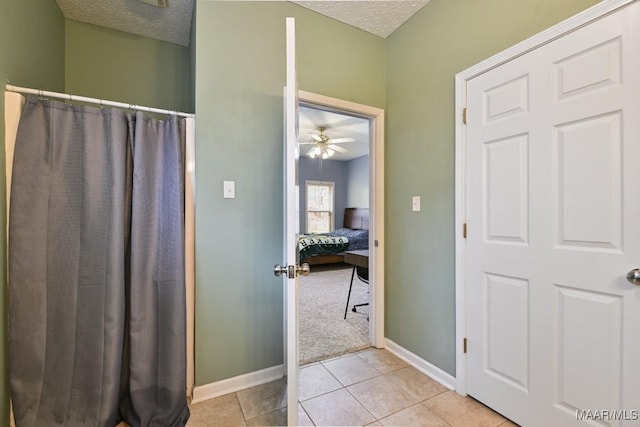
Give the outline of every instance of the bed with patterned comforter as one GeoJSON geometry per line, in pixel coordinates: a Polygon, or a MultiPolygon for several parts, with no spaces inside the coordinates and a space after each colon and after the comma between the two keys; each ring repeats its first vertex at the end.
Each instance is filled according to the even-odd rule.
{"type": "Polygon", "coordinates": [[[340,254],[348,250],[368,249],[368,245],[369,235],[368,230],[358,230],[346,228],[341,228],[329,233],[320,235],[316,234],[300,235],[298,241],[299,244],[300,260],[302,262],[313,256],[320,256],[340,254]]]}

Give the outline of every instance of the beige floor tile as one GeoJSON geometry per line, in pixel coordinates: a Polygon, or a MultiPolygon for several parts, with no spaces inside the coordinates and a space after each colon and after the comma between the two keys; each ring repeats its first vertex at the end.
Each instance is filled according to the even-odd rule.
{"type": "MultiPolygon", "coordinates": [[[[273,412],[247,420],[246,425],[249,426],[287,426],[287,408],[283,408],[273,412]]],[[[311,420],[300,404],[298,404],[298,421],[297,426],[314,426],[311,420]]]]}
{"type": "Polygon", "coordinates": [[[309,416],[304,409],[301,404],[298,404],[298,426],[315,426],[309,416]]]}
{"type": "Polygon", "coordinates": [[[247,426],[287,426],[287,408],[283,408],[276,411],[247,420],[247,426]]]}
{"type": "Polygon", "coordinates": [[[499,425],[499,427],[520,427],[519,425],[509,420],[508,420],[502,424],[499,425]]]}
{"type": "Polygon", "coordinates": [[[412,427],[416,426],[435,427],[450,427],[447,423],[430,410],[424,403],[415,405],[380,420],[381,424],[385,426],[399,426],[412,427]]]}
{"type": "Polygon", "coordinates": [[[347,386],[382,374],[357,355],[348,356],[321,363],[345,386],[347,386]]]}
{"type": "Polygon", "coordinates": [[[418,402],[417,399],[382,375],[348,387],[346,389],[378,419],[382,418],[413,405],[418,402]]]}
{"type": "Polygon", "coordinates": [[[238,399],[246,420],[273,412],[286,406],[286,384],[282,378],[275,381],[264,384],[237,392],[238,399]]]}
{"type": "Polygon", "coordinates": [[[299,400],[302,401],[342,388],[342,384],[321,364],[317,364],[307,367],[305,367],[300,370],[299,387],[299,400]]]}
{"type": "Polygon", "coordinates": [[[370,424],[367,424],[367,426],[384,426],[378,421],[376,421],[370,424]]]}
{"type": "Polygon", "coordinates": [[[507,421],[506,419],[494,411],[471,398],[458,395],[453,391],[448,391],[425,401],[426,406],[454,427],[495,427],[507,421]]]}
{"type": "Polygon", "coordinates": [[[303,402],[302,405],[314,423],[321,426],[362,426],[375,421],[375,418],[348,392],[344,389],[340,389],[303,402]]]}
{"type": "Polygon", "coordinates": [[[236,393],[226,395],[195,404],[190,406],[191,415],[186,427],[195,427],[222,426],[226,427],[245,426],[244,417],[237,398],[236,393]]]}
{"type": "Polygon", "coordinates": [[[390,373],[385,376],[415,397],[420,401],[427,399],[444,392],[448,390],[446,387],[424,374],[412,366],[409,366],[390,373]]]}
{"type": "Polygon", "coordinates": [[[386,350],[373,348],[357,353],[357,355],[363,359],[376,369],[382,373],[388,373],[399,369],[408,366],[408,364],[386,350]]]}

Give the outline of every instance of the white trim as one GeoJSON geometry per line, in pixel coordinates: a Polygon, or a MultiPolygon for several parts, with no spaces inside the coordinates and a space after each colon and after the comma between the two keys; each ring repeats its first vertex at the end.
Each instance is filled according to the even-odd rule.
{"type": "Polygon", "coordinates": [[[466,336],[466,306],[464,266],[465,262],[466,241],[463,236],[463,225],[466,221],[466,130],[463,121],[462,110],[466,104],[466,80],[461,79],[456,76],[455,85],[455,103],[456,107],[455,122],[455,203],[455,293],[456,315],[456,338],[455,342],[456,354],[456,374],[457,380],[456,391],[462,395],[466,395],[466,357],[463,350],[463,340],[466,336]]]}
{"type": "Polygon", "coordinates": [[[196,189],[195,160],[195,118],[186,117],[185,122],[186,127],[185,156],[185,178],[184,187],[185,218],[185,285],[186,307],[186,365],[187,397],[192,398],[195,381],[195,202],[196,189]]]}
{"type": "Polygon", "coordinates": [[[373,275],[370,275],[370,312],[369,333],[370,343],[377,348],[384,348],[384,207],[384,135],[385,113],[383,109],[378,108],[304,91],[298,91],[299,102],[336,112],[346,112],[361,117],[369,119],[371,124],[370,129],[371,140],[370,145],[370,208],[370,231],[369,236],[370,262],[373,267],[373,275]],[[377,240],[378,246],[374,245],[377,240]]]}
{"type": "Polygon", "coordinates": [[[386,349],[393,354],[446,387],[452,390],[456,389],[456,378],[432,364],[426,361],[413,353],[387,338],[386,337],[385,342],[386,349]]]}
{"type": "MultiPolygon", "coordinates": [[[[456,280],[455,284],[456,316],[456,391],[465,396],[467,383],[466,372],[466,357],[463,351],[463,340],[466,335],[466,314],[464,269],[465,263],[465,241],[462,234],[462,225],[466,220],[465,194],[466,168],[466,131],[465,126],[462,122],[462,111],[466,104],[466,85],[469,80],[540,47],[608,15],[639,0],[605,0],[596,5],[493,56],[457,74],[455,78],[455,161],[456,168],[455,177],[455,233],[456,255],[455,264],[456,280]]],[[[472,110],[468,114],[475,114],[472,110]]]]}
{"type": "Polygon", "coordinates": [[[195,387],[193,393],[193,399],[191,403],[197,403],[241,390],[259,385],[273,381],[283,377],[284,373],[284,364],[276,366],[215,382],[195,387]]]}

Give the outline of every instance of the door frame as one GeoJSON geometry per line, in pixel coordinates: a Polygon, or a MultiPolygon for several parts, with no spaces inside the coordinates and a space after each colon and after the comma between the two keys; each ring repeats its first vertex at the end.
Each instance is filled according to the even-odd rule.
{"type": "Polygon", "coordinates": [[[370,277],[370,292],[369,337],[370,344],[378,348],[384,348],[384,181],[384,109],[365,105],[304,91],[298,90],[299,103],[303,105],[340,113],[346,113],[370,120],[369,174],[369,191],[370,225],[369,235],[370,263],[373,267],[370,277]]]}
{"type": "Polygon", "coordinates": [[[466,159],[467,141],[465,119],[467,114],[474,114],[474,112],[464,112],[467,102],[466,86],[468,81],[478,76],[555,40],[639,0],[605,0],[597,4],[511,47],[455,75],[455,248],[455,290],[456,324],[456,392],[462,395],[467,395],[467,373],[466,358],[464,341],[467,333],[465,278],[466,247],[464,234],[467,220],[466,213],[466,159]]]}

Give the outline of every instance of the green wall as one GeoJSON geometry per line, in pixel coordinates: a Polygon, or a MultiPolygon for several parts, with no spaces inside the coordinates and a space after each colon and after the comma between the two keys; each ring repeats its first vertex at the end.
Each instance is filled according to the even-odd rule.
{"type": "Polygon", "coordinates": [[[526,1],[500,0],[433,0],[387,39],[387,62],[386,221],[386,249],[385,276],[387,285],[385,323],[387,337],[450,374],[455,375],[454,218],[454,81],[455,74],[594,4],[596,0],[548,0],[526,1]],[[413,194],[422,196],[422,213],[411,212],[410,201],[413,194]]]}
{"type": "MultiPolygon", "coordinates": [[[[4,146],[4,85],[8,82],[15,85],[56,90],[64,90],[64,20],[55,2],[50,0],[0,0],[0,80],[3,86],[0,90],[0,215],[2,225],[6,223],[5,165],[4,146]]],[[[0,274],[1,278],[0,310],[0,425],[9,425],[9,402],[7,360],[7,338],[6,281],[6,245],[2,243],[0,247],[0,274]]],[[[0,226],[0,243],[6,241],[5,226],[0,226]]]]}
{"type": "MultiPolygon", "coordinates": [[[[238,2],[198,1],[195,58],[190,49],[69,20],[65,21],[54,2],[47,0],[0,0],[0,76],[10,83],[193,112],[195,87],[197,112],[197,266],[196,383],[204,384],[282,363],[282,284],[270,274],[274,263],[281,261],[282,201],[282,87],[284,83],[284,16],[297,18],[299,88],[305,90],[387,109],[386,163],[386,336],[449,373],[455,374],[454,337],[454,194],[453,77],[457,72],[597,2],[593,0],[541,0],[533,2],[506,0],[433,0],[413,18],[385,40],[287,2],[238,2]],[[237,199],[222,199],[222,180],[236,180],[237,199]],[[422,213],[409,212],[411,195],[422,195],[422,213]]],[[[6,320],[0,326],[2,381],[0,385],[0,425],[7,418],[6,320]]],[[[4,183],[0,182],[0,215],[5,215],[4,183]]],[[[0,244],[0,271],[5,271],[6,248],[0,244]]],[[[0,318],[7,319],[4,292],[0,301],[0,318]]],[[[0,142],[5,133],[0,119],[0,142]]],[[[4,115],[2,98],[0,117],[4,115]]],[[[5,241],[3,226],[0,238],[5,241]]]]}
{"type": "Polygon", "coordinates": [[[190,49],[186,47],[67,19],[65,35],[65,88],[68,93],[166,109],[193,112],[190,49]]]}
{"type": "Polygon", "coordinates": [[[196,383],[200,385],[269,367],[282,363],[283,341],[283,303],[282,280],[273,276],[273,265],[282,261],[282,195],[283,87],[285,83],[285,16],[296,16],[299,89],[380,107],[385,105],[385,60],[383,39],[330,19],[288,2],[225,2],[200,0],[197,5],[196,76],[197,145],[196,150],[197,194],[196,221],[196,383]],[[222,199],[222,180],[236,180],[236,199],[222,199]]]}

